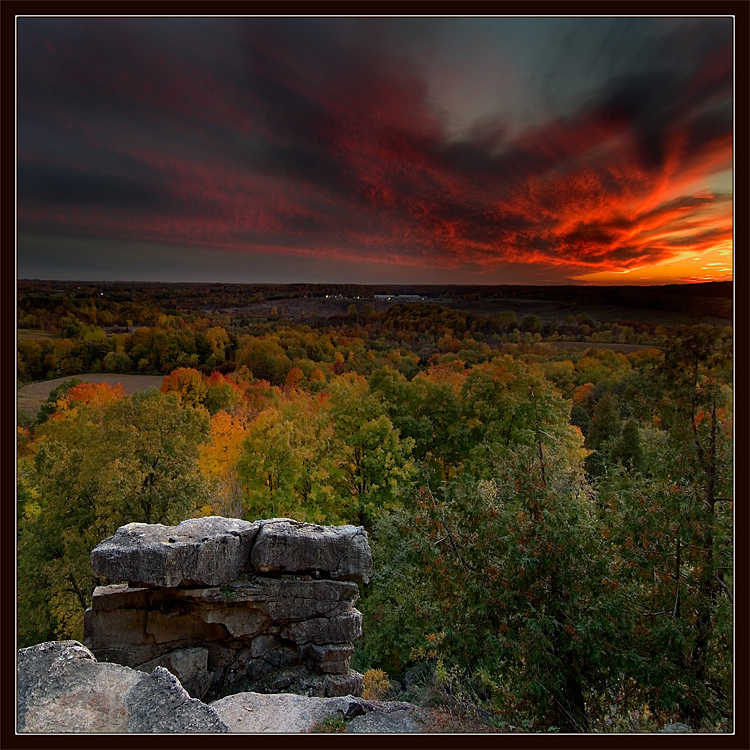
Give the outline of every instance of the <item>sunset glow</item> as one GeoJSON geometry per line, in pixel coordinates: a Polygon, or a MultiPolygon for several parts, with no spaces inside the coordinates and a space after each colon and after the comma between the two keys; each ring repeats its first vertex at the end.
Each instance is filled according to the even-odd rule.
{"type": "Polygon", "coordinates": [[[650,284],[732,279],[732,18],[441,18],[24,18],[18,19],[18,266],[21,277],[265,281],[650,284]]]}

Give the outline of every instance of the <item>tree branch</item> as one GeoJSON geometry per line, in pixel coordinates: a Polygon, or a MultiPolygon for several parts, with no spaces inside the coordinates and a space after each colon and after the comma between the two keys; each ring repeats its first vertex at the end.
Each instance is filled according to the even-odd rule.
{"type": "Polygon", "coordinates": [[[733,603],[733,595],[731,590],[721,579],[721,578],[714,573],[713,577],[719,584],[726,594],[730,602],[733,603]]]}
{"type": "Polygon", "coordinates": [[[66,577],[70,582],[72,586],[71,590],[75,593],[79,600],[83,609],[86,610],[88,605],[84,596],[77,584],[72,574],[68,574],[66,577]]]}

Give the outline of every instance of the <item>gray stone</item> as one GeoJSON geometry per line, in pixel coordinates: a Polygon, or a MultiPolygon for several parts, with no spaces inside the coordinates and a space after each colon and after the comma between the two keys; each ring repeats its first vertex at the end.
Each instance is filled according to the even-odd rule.
{"type": "Polygon", "coordinates": [[[129,587],[127,583],[122,583],[103,586],[99,586],[94,589],[92,601],[92,609],[99,611],[105,611],[117,609],[139,609],[147,607],[154,602],[156,593],[153,589],[145,587],[129,587]]]}
{"type": "Polygon", "coordinates": [[[402,702],[371,702],[349,695],[332,698],[302,696],[287,693],[273,694],[261,694],[253,692],[242,692],[209,704],[233,733],[306,733],[312,731],[327,719],[341,718],[348,722],[346,732],[365,733],[414,733],[422,731],[416,706],[402,702]]]}
{"type": "Polygon", "coordinates": [[[259,658],[281,645],[281,641],[276,635],[261,635],[252,640],[251,646],[251,656],[254,658],[259,658]]]}
{"type": "Polygon", "coordinates": [[[277,694],[263,694],[251,692],[243,692],[221,699],[210,704],[220,718],[229,728],[230,732],[249,733],[300,733],[308,731],[328,717],[340,715],[339,707],[331,700],[285,693],[277,694]]]}
{"type": "Polygon", "coordinates": [[[127,694],[124,701],[130,715],[129,732],[189,733],[196,732],[227,732],[228,728],[218,716],[215,711],[197,699],[192,699],[180,684],[176,677],[162,667],[156,667],[149,677],[135,684],[127,694]]]}
{"type": "Polygon", "coordinates": [[[208,649],[199,647],[173,650],[145,663],[137,665],[137,669],[144,672],[150,673],[158,666],[163,667],[175,676],[191,697],[201,699],[211,686],[212,678],[208,670],[208,649]]]}
{"type": "Polygon", "coordinates": [[[348,674],[350,659],[354,652],[354,647],[350,644],[333,644],[322,646],[311,644],[306,644],[299,649],[301,657],[308,660],[308,665],[315,668],[320,672],[332,674],[348,674]]]}
{"type": "Polygon", "coordinates": [[[107,647],[116,644],[119,648],[128,645],[141,645],[153,640],[146,637],[146,630],[148,619],[148,610],[134,609],[115,610],[105,609],[100,611],[90,608],[84,614],[84,638],[86,646],[95,651],[100,647],[107,647]]]}
{"type": "Polygon", "coordinates": [[[349,670],[345,675],[338,675],[328,674],[324,676],[325,697],[348,696],[361,696],[364,688],[364,679],[363,675],[353,670],[349,670]]]}
{"type": "Polygon", "coordinates": [[[262,610],[257,608],[233,606],[210,608],[195,608],[193,611],[208,624],[216,623],[224,627],[229,634],[237,638],[249,639],[258,634],[269,624],[269,619],[262,610]]]}
{"type": "Polygon", "coordinates": [[[198,615],[190,614],[166,616],[156,609],[147,613],[146,633],[148,641],[160,644],[167,644],[178,643],[182,645],[204,643],[209,641],[220,640],[227,637],[228,630],[218,623],[208,623],[198,615]]]}
{"type": "Polygon", "coordinates": [[[248,603],[257,604],[272,620],[289,621],[344,614],[359,597],[359,589],[356,583],[347,581],[274,579],[257,577],[252,579],[233,582],[222,587],[182,588],[175,590],[171,596],[185,600],[214,605],[223,604],[239,605],[248,603]]]}
{"type": "Polygon", "coordinates": [[[372,560],[367,533],[362,527],[349,526],[327,527],[288,520],[263,523],[251,552],[251,562],[254,571],[260,573],[290,573],[323,572],[335,580],[369,581],[372,570],[372,560]]]}
{"type": "Polygon", "coordinates": [[[190,698],[177,679],[164,669],[157,667],[151,675],[119,665],[98,663],[88,649],[76,641],[46,642],[19,651],[17,665],[17,731],[27,733],[216,732],[226,732],[227,728],[214,711],[205,704],[190,698]]]}
{"type": "Polygon", "coordinates": [[[405,710],[398,710],[389,712],[373,711],[354,718],[347,724],[347,733],[422,733],[422,726],[414,719],[415,713],[414,708],[405,710]]]}
{"type": "Polygon", "coordinates": [[[688,725],[684,723],[677,722],[666,725],[659,733],[693,733],[693,729],[688,725]]]}
{"type": "Polygon", "coordinates": [[[91,608],[84,615],[84,641],[99,659],[151,670],[162,665],[178,676],[193,697],[226,695],[229,690],[289,691],[323,697],[362,693],[363,677],[349,669],[354,640],[361,635],[361,614],[352,606],[359,596],[358,584],[349,577],[366,581],[373,566],[365,530],[353,526],[325,527],[283,519],[249,522],[216,517],[186,521],[174,527],[130,523],[93,550],[92,561],[96,574],[130,582],[96,587],[91,608]]]}
{"type": "Polygon", "coordinates": [[[173,587],[190,584],[220,586],[238,578],[247,568],[250,551],[262,522],[251,523],[241,520],[215,516],[186,520],[174,527],[155,524],[132,523],[118,528],[114,535],[100,543],[90,554],[94,575],[116,581],[125,581],[154,586],[173,587]]]}
{"type": "Polygon", "coordinates": [[[281,629],[281,636],[293,641],[298,644],[311,643],[319,645],[349,642],[353,641],[361,635],[361,628],[362,616],[360,612],[352,609],[349,613],[331,618],[316,618],[288,624],[281,629]]]}

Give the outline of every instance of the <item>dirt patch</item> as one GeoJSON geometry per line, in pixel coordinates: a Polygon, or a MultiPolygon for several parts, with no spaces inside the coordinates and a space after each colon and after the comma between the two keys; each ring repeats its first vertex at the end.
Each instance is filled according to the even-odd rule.
{"type": "Polygon", "coordinates": [[[53,338],[53,334],[44,331],[40,331],[35,329],[18,329],[17,334],[17,339],[48,339],[53,338]]]}
{"type": "Polygon", "coordinates": [[[67,376],[28,384],[18,389],[17,397],[18,410],[35,415],[40,406],[44,402],[55,387],[74,377],[86,382],[95,383],[107,383],[111,385],[121,384],[128,395],[138,391],[144,391],[153,388],[159,388],[164,376],[140,375],[94,374],[82,374],[73,376],[67,376]]]}

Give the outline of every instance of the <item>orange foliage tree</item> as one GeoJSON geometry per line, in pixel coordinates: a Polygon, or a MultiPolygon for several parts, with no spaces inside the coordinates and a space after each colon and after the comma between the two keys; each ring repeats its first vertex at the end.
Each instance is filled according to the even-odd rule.
{"type": "Polygon", "coordinates": [[[160,389],[161,393],[175,392],[179,395],[182,406],[196,406],[202,403],[207,393],[208,389],[204,376],[194,368],[177,368],[164,377],[160,389]]]}
{"type": "Polygon", "coordinates": [[[121,399],[125,394],[122,384],[118,383],[114,385],[106,383],[94,383],[84,382],[70,388],[67,392],[63,400],[65,404],[69,406],[73,402],[99,405],[105,407],[121,399]]]}

